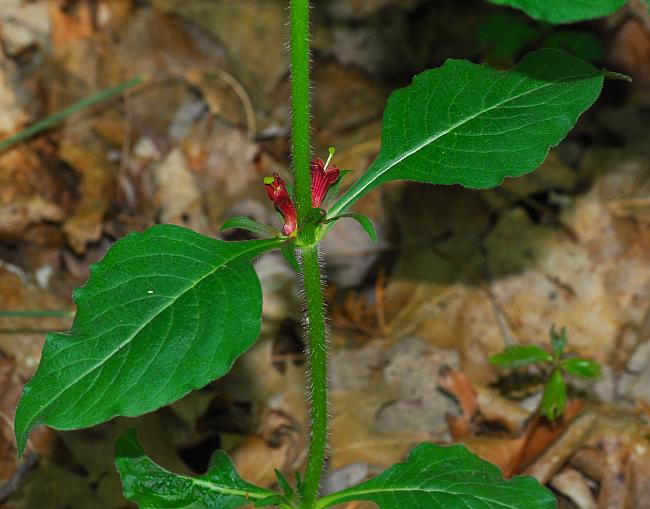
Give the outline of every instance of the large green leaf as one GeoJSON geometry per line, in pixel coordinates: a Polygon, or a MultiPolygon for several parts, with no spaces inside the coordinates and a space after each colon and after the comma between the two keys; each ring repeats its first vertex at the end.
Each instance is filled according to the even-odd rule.
{"type": "Polygon", "coordinates": [[[472,188],[488,188],[498,185],[506,177],[520,176],[537,168],[544,160],[550,147],[559,143],[574,125],[580,115],[596,101],[602,89],[603,73],[587,62],[558,50],[544,49],[529,53],[513,71],[502,71],[460,60],[448,60],[442,67],[417,75],[411,86],[394,92],[388,102],[385,113],[380,153],[368,170],[338,201],[329,212],[330,218],[338,215],[361,196],[385,182],[402,179],[438,184],[460,184],[472,188]]]}
{"type": "Polygon", "coordinates": [[[516,477],[504,481],[498,468],[472,454],[462,445],[447,447],[430,444],[421,444],[413,450],[405,462],[393,466],[375,478],[343,491],[323,498],[317,504],[317,509],[323,509],[339,503],[360,500],[372,501],[382,509],[554,509],[557,505],[552,493],[531,477],[516,477]]]}
{"type": "Polygon", "coordinates": [[[40,423],[64,430],[92,426],[118,415],[133,416],[157,409],[227,373],[235,359],[253,344],[260,330],[261,306],[261,287],[250,260],[257,255],[280,244],[278,239],[237,242],[226,242],[209,238],[178,226],[162,225],[153,227],[141,234],[131,234],[114,244],[102,261],[91,267],[91,276],[85,286],[76,290],[72,296],[79,310],[69,333],[52,333],[47,336],[39,369],[25,388],[16,413],[15,428],[19,453],[23,452],[29,432],[40,423]]]}
{"type": "Polygon", "coordinates": [[[531,17],[553,23],[568,23],[592,19],[605,16],[617,10],[625,4],[627,0],[489,0],[492,4],[505,5],[522,10],[531,17]]]}
{"type": "MultiPolygon", "coordinates": [[[[121,478],[125,497],[135,502],[143,509],[164,509],[178,508],[205,509],[233,509],[247,506],[252,502],[281,499],[278,493],[259,487],[242,480],[225,452],[217,450],[212,457],[208,471],[204,476],[191,477],[174,474],[164,469],[155,463],[147,456],[138,442],[135,430],[129,430],[117,440],[115,464],[121,478]]],[[[288,507],[281,502],[280,507],[288,507]]]]}

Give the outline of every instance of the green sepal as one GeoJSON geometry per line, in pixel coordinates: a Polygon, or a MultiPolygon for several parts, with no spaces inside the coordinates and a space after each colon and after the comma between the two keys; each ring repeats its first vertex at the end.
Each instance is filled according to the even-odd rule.
{"type": "Polygon", "coordinates": [[[561,368],[566,372],[585,379],[593,379],[601,377],[601,368],[600,364],[594,361],[578,357],[570,358],[563,359],[560,363],[561,368]]]}
{"type": "Polygon", "coordinates": [[[565,382],[561,370],[555,369],[551,375],[546,385],[541,404],[541,409],[544,415],[551,421],[556,419],[564,413],[566,406],[567,395],[565,382]]]}
{"type": "Polygon", "coordinates": [[[277,469],[274,469],[278,482],[278,484],[283,491],[285,496],[287,500],[292,500],[295,494],[295,492],[284,475],[283,475],[281,471],[277,469]]]}
{"type": "Polygon", "coordinates": [[[257,234],[274,237],[282,237],[283,233],[279,230],[268,225],[263,224],[244,216],[236,216],[229,219],[221,226],[220,231],[228,229],[243,229],[257,234]]]}
{"type": "Polygon", "coordinates": [[[297,242],[299,246],[312,246],[318,241],[321,228],[325,222],[326,214],[325,210],[320,208],[311,208],[300,224],[297,242]]]}
{"type": "Polygon", "coordinates": [[[533,364],[552,362],[553,358],[550,354],[540,347],[532,345],[517,345],[507,347],[502,353],[494,355],[489,358],[489,362],[506,369],[513,369],[533,364]]]}

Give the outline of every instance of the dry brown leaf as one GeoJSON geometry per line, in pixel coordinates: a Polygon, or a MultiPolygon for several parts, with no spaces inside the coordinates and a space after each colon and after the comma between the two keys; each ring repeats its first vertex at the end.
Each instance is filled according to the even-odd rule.
{"type": "Polygon", "coordinates": [[[376,384],[363,390],[339,391],[332,393],[331,403],[332,409],[330,448],[330,468],[335,469],[357,462],[363,462],[373,465],[386,467],[402,459],[408,450],[416,443],[430,439],[430,435],[420,432],[379,432],[375,430],[375,421],[377,413],[383,405],[396,399],[399,393],[394,387],[376,384]]]}
{"type": "Polygon", "coordinates": [[[117,169],[114,164],[108,162],[102,146],[90,137],[79,139],[66,138],[62,143],[60,150],[60,157],[70,164],[81,176],[79,191],[79,200],[72,215],[65,222],[63,228],[69,244],[76,253],[84,253],[89,242],[99,241],[102,234],[104,217],[111,204],[115,190],[115,181],[117,169]]]}
{"type": "Polygon", "coordinates": [[[157,188],[156,192],[157,202],[160,208],[159,222],[182,225],[205,234],[209,231],[207,218],[204,212],[202,194],[193,174],[188,170],[186,161],[180,149],[175,148],[165,158],[152,169],[157,188]]]}

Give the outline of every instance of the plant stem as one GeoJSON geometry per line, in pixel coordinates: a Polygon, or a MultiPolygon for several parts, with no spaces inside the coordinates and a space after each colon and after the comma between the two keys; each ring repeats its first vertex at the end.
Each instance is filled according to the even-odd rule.
{"type": "MultiPolygon", "coordinates": [[[[308,341],[308,369],[311,386],[311,439],[304,481],[304,493],[301,503],[301,509],[313,509],[317,500],[322,471],[324,467],[327,437],[327,418],[328,412],[327,389],[327,354],[323,296],[317,246],[310,246],[302,249],[302,262],[303,284],[306,307],[306,325],[308,341]]],[[[292,150],[294,172],[294,185],[299,225],[311,210],[310,133],[309,6],[309,0],[290,0],[290,38],[291,84],[292,150]]]]}
{"type": "Polygon", "coordinates": [[[317,499],[321,476],[324,467],[327,436],[328,404],[327,397],[327,356],[325,314],[317,247],[310,247],[302,250],[302,263],[304,291],[307,315],[309,367],[309,371],[311,386],[311,440],[305,475],[305,491],[301,507],[303,509],[313,509],[317,499]]]}
{"type": "Polygon", "coordinates": [[[311,209],[310,140],[310,81],[309,58],[309,0],[290,0],[290,49],[291,71],[291,93],[292,149],[294,172],[294,184],[298,216],[299,220],[303,219],[311,209]]]}

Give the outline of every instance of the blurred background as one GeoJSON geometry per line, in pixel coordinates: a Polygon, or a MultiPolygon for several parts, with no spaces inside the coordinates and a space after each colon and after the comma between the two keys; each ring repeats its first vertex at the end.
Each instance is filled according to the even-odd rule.
{"type": "MultiPolygon", "coordinates": [[[[374,246],[354,221],[339,221],[324,244],[331,332],[331,448],[325,490],[332,491],[357,482],[402,459],[415,442],[463,442],[507,473],[534,472],[558,494],[561,508],[650,508],[650,107],[650,13],[637,1],[604,20],[557,27],[532,20],[519,12],[477,0],[319,0],[313,6],[313,125],[315,154],[326,158],[329,145],[337,148],[335,164],[354,171],[347,184],[363,172],[379,150],[382,111],[390,91],[408,84],[415,73],[457,57],[509,69],[530,49],[555,46],[632,77],[633,83],[607,80],[603,96],[537,172],[488,191],[398,183],[369,194],[356,207],[375,221],[381,240],[374,246]],[[569,351],[601,362],[604,375],[596,382],[571,381],[568,417],[532,440],[522,440],[525,424],[538,404],[544,373],[537,369],[511,374],[488,364],[488,357],[513,344],[547,345],[551,325],[568,328],[569,351]]],[[[302,468],[306,453],[305,380],[296,276],[280,255],[265,255],[255,262],[265,291],[263,335],[228,376],[158,412],[135,419],[118,419],[89,430],[61,433],[43,428],[33,433],[26,460],[17,461],[11,423],[21,388],[37,366],[46,331],[68,329],[74,311],[70,295],[115,240],[156,223],[174,223],[227,239],[251,238],[243,231],[218,232],[225,219],[238,214],[279,225],[261,180],[274,171],[290,175],[286,0],[0,0],[0,140],[94,93],[145,74],[146,82],[111,99],[80,111],[55,128],[0,151],[0,506],[9,509],[128,509],[112,464],[114,439],[125,427],[138,427],[145,450],[164,466],[179,473],[203,473],[214,448],[228,449],[244,478],[270,487],[276,466],[288,475],[302,468]]],[[[373,507],[353,502],[346,509],[373,507]]]]}

